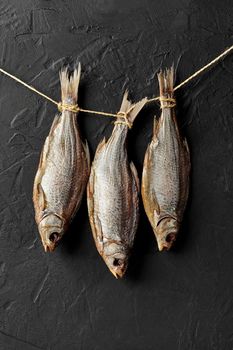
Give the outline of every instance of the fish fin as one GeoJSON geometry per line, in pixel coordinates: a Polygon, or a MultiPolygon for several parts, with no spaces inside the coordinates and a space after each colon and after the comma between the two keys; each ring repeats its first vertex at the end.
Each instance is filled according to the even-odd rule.
{"type": "Polygon", "coordinates": [[[87,140],[84,142],[82,142],[84,150],[86,156],[87,162],[88,171],[90,172],[90,153],[88,144],[87,140]]]}
{"type": "Polygon", "coordinates": [[[183,165],[180,180],[181,178],[180,197],[179,204],[177,208],[177,215],[179,220],[181,221],[185,210],[188,199],[189,191],[189,181],[191,166],[190,158],[190,154],[188,144],[186,139],[185,138],[182,140],[183,150],[183,165]]]}
{"type": "Polygon", "coordinates": [[[38,184],[38,191],[39,199],[38,197],[39,201],[38,204],[40,208],[41,212],[42,211],[46,208],[46,199],[45,194],[41,185],[42,184],[38,184]]]}
{"type": "Polygon", "coordinates": [[[73,73],[69,75],[68,69],[67,67],[63,68],[60,72],[60,78],[61,90],[62,102],[66,103],[71,105],[77,103],[77,99],[79,83],[80,82],[81,70],[81,64],[79,63],[77,68],[74,69],[73,73]]]}
{"type": "Polygon", "coordinates": [[[101,253],[103,249],[103,234],[102,230],[101,221],[100,221],[98,216],[97,215],[95,222],[95,226],[96,230],[95,231],[96,235],[96,239],[97,239],[96,243],[98,247],[99,252],[101,253]]]}
{"type": "Polygon", "coordinates": [[[93,169],[93,167],[91,171],[91,172],[87,186],[87,202],[89,218],[92,232],[98,251],[101,253],[103,248],[101,244],[103,240],[103,236],[102,229],[99,219],[95,220],[94,205],[94,183],[95,173],[93,169]]]}
{"type": "Polygon", "coordinates": [[[43,165],[44,162],[48,153],[49,149],[49,144],[50,138],[52,135],[59,121],[60,117],[59,115],[55,115],[53,122],[50,129],[49,134],[46,138],[43,146],[41,152],[39,161],[38,170],[36,176],[39,176],[39,170],[42,169],[43,165]]]}
{"type": "MultiPolygon", "coordinates": [[[[35,210],[36,218],[36,222],[40,216],[41,212],[40,211],[44,209],[40,198],[39,198],[41,194],[40,188],[42,179],[44,173],[45,165],[47,157],[49,150],[49,142],[51,131],[50,129],[50,134],[47,136],[40,155],[39,163],[37,171],[35,176],[33,188],[33,201],[35,210]]],[[[51,128],[52,130],[52,127],[55,127],[55,123],[59,119],[55,117],[51,128]]],[[[45,198],[44,192],[41,186],[42,194],[45,198]]]]}
{"type": "Polygon", "coordinates": [[[90,175],[87,185],[87,198],[88,212],[91,226],[92,230],[93,232],[94,230],[93,224],[94,208],[93,196],[94,192],[94,172],[92,168],[90,175]]]}
{"type": "Polygon", "coordinates": [[[187,141],[187,140],[185,137],[183,140],[183,144],[185,151],[186,160],[188,168],[188,171],[190,171],[191,167],[190,156],[190,152],[189,147],[187,141]]]}
{"type": "Polygon", "coordinates": [[[153,156],[152,153],[152,149],[154,149],[158,146],[159,142],[157,138],[158,137],[156,137],[152,138],[152,141],[148,144],[144,158],[143,166],[143,170],[145,170],[149,168],[150,168],[150,163],[153,156]]]}
{"type": "MultiPolygon", "coordinates": [[[[128,91],[126,90],[123,96],[123,98],[120,110],[119,112],[124,112],[122,113],[128,112],[132,107],[132,110],[128,113],[127,117],[130,123],[132,124],[139,113],[146,103],[147,102],[147,98],[146,97],[134,104],[128,99],[128,91]]],[[[120,121],[123,118],[119,118],[120,121]]]]}
{"type": "Polygon", "coordinates": [[[49,134],[46,138],[41,152],[38,169],[40,169],[44,168],[44,164],[46,160],[47,156],[49,152],[50,147],[50,142],[51,138],[53,135],[54,131],[56,128],[59,122],[60,117],[59,115],[55,115],[55,117],[53,121],[52,125],[50,129],[49,134]]]}
{"type": "Polygon", "coordinates": [[[140,190],[140,187],[138,175],[136,168],[133,162],[131,160],[130,165],[130,166],[132,173],[133,177],[135,181],[138,191],[140,190]]]}
{"type": "Polygon", "coordinates": [[[153,134],[152,139],[153,143],[157,145],[158,144],[158,140],[157,136],[159,131],[159,127],[160,119],[157,119],[155,115],[153,125],[153,134]]]}
{"type": "Polygon", "coordinates": [[[59,115],[55,115],[54,119],[51,126],[48,137],[52,136],[54,132],[54,131],[56,128],[59,122],[60,117],[59,115]]]}
{"type": "Polygon", "coordinates": [[[134,210],[137,210],[137,214],[135,216],[134,214],[134,219],[131,223],[131,227],[128,233],[125,238],[125,240],[130,248],[133,246],[134,239],[138,224],[139,216],[139,197],[140,187],[138,175],[136,168],[133,162],[131,160],[130,165],[130,166],[133,178],[132,189],[132,208],[133,206],[134,210]]]}
{"type": "Polygon", "coordinates": [[[187,141],[187,139],[185,138],[183,138],[183,144],[185,149],[188,156],[190,156],[190,152],[189,147],[187,141]]]}
{"type": "Polygon", "coordinates": [[[170,67],[163,71],[161,71],[158,73],[158,77],[160,93],[160,97],[173,98],[174,80],[174,65],[173,65],[170,67]]]}
{"type": "Polygon", "coordinates": [[[98,144],[95,155],[97,155],[100,151],[102,148],[103,147],[105,146],[106,142],[105,136],[99,144],[98,144]]]}
{"type": "Polygon", "coordinates": [[[146,171],[148,169],[149,165],[150,158],[151,156],[151,152],[150,147],[151,149],[151,144],[152,143],[148,144],[145,154],[144,158],[143,167],[143,171],[146,171]]]}
{"type": "Polygon", "coordinates": [[[60,117],[59,115],[55,115],[55,116],[50,129],[49,134],[46,138],[43,146],[41,151],[38,168],[38,172],[37,173],[39,172],[39,169],[42,169],[44,161],[45,161],[47,155],[49,150],[49,146],[50,138],[53,134],[56,127],[59,121],[60,117]]]}
{"type": "Polygon", "coordinates": [[[45,193],[44,192],[40,182],[36,182],[35,180],[33,191],[33,199],[35,210],[35,215],[37,224],[39,224],[41,217],[42,212],[45,210],[47,202],[46,201],[45,193]]]}
{"type": "Polygon", "coordinates": [[[159,118],[158,120],[156,116],[154,117],[153,126],[153,137],[157,137],[157,136],[159,129],[159,118]]]}
{"type": "Polygon", "coordinates": [[[154,191],[153,190],[152,191],[150,178],[148,173],[150,168],[151,168],[150,161],[151,163],[151,148],[153,145],[153,140],[152,143],[148,145],[144,160],[142,176],[142,180],[141,191],[144,208],[152,227],[156,227],[157,217],[159,216],[160,212],[160,208],[154,191]]]}
{"type": "Polygon", "coordinates": [[[33,200],[35,205],[36,205],[38,198],[38,186],[41,182],[42,176],[44,172],[44,168],[43,163],[44,165],[45,155],[47,154],[48,144],[48,136],[46,139],[40,155],[39,163],[37,171],[35,176],[33,188],[33,200]]]}
{"type": "Polygon", "coordinates": [[[47,154],[48,150],[48,135],[42,148],[42,150],[40,156],[39,162],[38,169],[39,170],[43,168],[43,164],[47,154]]]}

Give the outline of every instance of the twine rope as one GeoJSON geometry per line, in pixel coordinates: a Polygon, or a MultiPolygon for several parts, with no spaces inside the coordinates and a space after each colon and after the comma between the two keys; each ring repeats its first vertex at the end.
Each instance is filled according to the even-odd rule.
{"type": "Polygon", "coordinates": [[[176,106],[176,100],[173,98],[169,98],[161,97],[159,98],[160,102],[160,107],[161,109],[166,108],[172,108],[176,106]]]}
{"type": "Polygon", "coordinates": [[[71,105],[67,104],[60,102],[59,102],[57,106],[59,111],[62,112],[65,110],[76,113],[80,111],[80,109],[78,105],[79,104],[71,105]]]}
{"type": "Polygon", "coordinates": [[[132,127],[132,123],[129,121],[128,116],[129,111],[125,112],[121,112],[121,111],[117,113],[118,119],[113,123],[116,124],[121,124],[126,125],[130,130],[132,127]]]}
{"type": "MultiPolygon", "coordinates": [[[[125,124],[129,127],[132,127],[132,125],[127,118],[128,114],[132,111],[135,106],[133,104],[127,112],[118,112],[117,114],[106,112],[92,110],[80,108],[77,104],[75,105],[70,105],[55,101],[55,100],[25,82],[18,78],[14,75],[1,68],[0,67],[0,72],[4,74],[37,94],[43,97],[52,103],[56,105],[59,111],[67,110],[75,113],[80,112],[98,115],[117,118],[122,117],[122,121],[119,120],[114,123],[125,124]]],[[[188,83],[199,75],[204,72],[215,64],[219,62],[222,58],[229,54],[233,49],[233,45],[232,45],[211,61],[195,72],[181,83],[174,87],[173,92],[179,89],[188,83]]],[[[147,100],[146,104],[156,101],[161,101],[161,108],[163,108],[163,102],[167,102],[166,107],[171,108],[175,106],[175,99],[167,99],[166,101],[162,98],[158,96],[147,100]]]]}

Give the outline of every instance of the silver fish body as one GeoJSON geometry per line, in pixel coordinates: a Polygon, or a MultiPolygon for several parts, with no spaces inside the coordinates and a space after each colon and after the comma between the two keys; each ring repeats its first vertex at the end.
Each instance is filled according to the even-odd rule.
{"type": "MultiPolygon", "coordinates": [[[[129,253],[133,243],[138,224],[139,210],[139,182],[137,172],[133,162],[129,163],[127,154],[126,143],[126,139],[128,131],[128,126],[119,118],[108,141],[103,140],[98,146],[92,166],[87,189],[88,207],[90,221],[93,235],[98,252],[102,257],[110,270],[116,278],[123,276],[127,268],[129,253]]],[[[134,109],[128,116],[128,120],[132,123],[134,119],[146,102],[146,98],[136,104],[134,109]]],[[[131,105],[125,93],[120,112],[125,112],[129,109],[131,105]]]]}
{"type": "Polygon", "coordinates": [[[190,159],[189,151],[187,141],[181,137],[178,127],[174,110],[173,77],[174,76],[173,67],[164,73],[160,72],[158,76],[160,88],[160,94],[162,110],[161,116],[159,120],[154,119],[154,125],[153,138],[147,149],[144,161],[142,179],[142,197],[145,210],[154,231],[157,241],[159,250],[169,250],[176,238],[182,220],[188,197],[189,187],[190,159]]]}
{"type": "MultiPolygon", "coordinates": [[[[41,155],[38,170],[35,178],[33,192],[33,198],[35,210],[35,217],[45,251],[53,251],[69,225],[69,224],[79,207],[85,190],[89,175],[90,165],[88,145],[81,142],[80,132],[77,123],[77,114],[67,110],[63,110],[61,115],[56,116],[44,145],[41,155]]],[[[77,95],[81,68],[79,64],[78,70],[75,69],[73,74],[69,78],[67,70],[62,70],[60,74],[62,97],[62,103],[69,105],[74,105],[77,101],[77,95]]]]}

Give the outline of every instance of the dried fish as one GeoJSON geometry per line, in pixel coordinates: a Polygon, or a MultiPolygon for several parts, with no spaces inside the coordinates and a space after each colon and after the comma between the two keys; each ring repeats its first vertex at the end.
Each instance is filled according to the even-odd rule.
{"type": "Polygon", "coordinates": [[[160,120],[154,119],[154,123],[153,138],[147,149],[144,161],[142,180],[142,197],[145,210],[152,227],[157,240],[159,250],[169,250],[176,238],[182,219],[188,197],[189,187],[190,159],[187,141],[181,137],[177,123],[174,109],[175,103],[173,90],[174,72],[174,67],[158,74],[160,90],[160,98],[162,111],[160,120]]]}
{"type": "MultiPolygon", "coordinates": [[[[35,216],[41,238],[45,251],[53,251],[67,229],[71,221],[79,207],[86,187],[90,170],[90,161],[88,145],[81,142],[80,132],[77,123],[77,114],[64,109],[60,115],[55,116],[50,132],[45,142],[41,155],[38,170],[35,178],[33,192],[33,198],[35,210],[35,216]]],[[[80,64],[69,77],[67,68],[61,70],[60,75],[62,103],[68,105],[75,105],[77,102],[77,96],[81,70],[80,64]]]]}
{"type": "Polygon", "coordinates": [[[128,131],[128,127],[132,124],[137,115],[146,103],[146,98],[135,104],[133,110],[126,91],[124,95],[120,111],[111,136],[107,142],[104,140],[98,146],[92,166],[87,189],[88,205],[89,216],[93,235],[98,252],[102,257],[110,270],[116,278],[123,276],[127,268],[129,253],[133,243],[138,223],[139,211],[138,195],[139,193],[139,182],[137,172],[133,162],[129,163],[126,148],[126,140],[128,131]],[[124,114],[131,109],[127,115],[124,114]]]}

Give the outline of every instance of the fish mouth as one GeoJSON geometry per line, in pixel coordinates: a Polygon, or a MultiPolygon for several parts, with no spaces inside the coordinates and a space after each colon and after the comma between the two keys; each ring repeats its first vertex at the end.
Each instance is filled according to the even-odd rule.
{"type": "Polygon", "coordinates": [[[157,240],[158,246],[159,251],[166,251],[170,250],[172,246],[176,239],[176,233],[172,232],[167,234],[166,235],[166,236],[161,239],[159,239],[157,240]]]}
{"type": "Polygon", "coordinates": [[[123,261],[121,260],[123,259],[115,258],[113,260],[112,266],[113,265],[110,269],[110,270],[115,277],[117,279],[121,279],[124,275],[126,271],[127,267],[127,262],[123,261]]]}
{"type": "Polygon", "coordinates": [[[45,252],[53,252],[57,246],[61,238],[58,232],[51,232],[47,238],[45,242],[43,242],[43,244],[45,252]]]}

